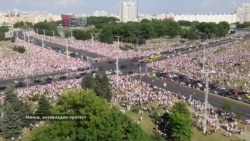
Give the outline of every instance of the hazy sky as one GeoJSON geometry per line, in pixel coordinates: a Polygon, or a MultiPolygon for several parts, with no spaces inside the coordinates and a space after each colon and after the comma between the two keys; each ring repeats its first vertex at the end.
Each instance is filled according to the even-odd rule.
{"type": "MultiPolygon", "coordinates": [[[[45,11],[50,13],[59,14],[69,13],[78,14],[84,13],[91,14],[95,11],[102,11],[112,12],[118,14],[119,12],[119,4],[123,0],[0,0],[0,11],[4,11],[16,9],[24,11],[45,11]]],[[[230,13],[232,10],[232,3],[235,3],[234,9],[240,7],[243,3],[250,2],[250,0],[138,0],[138,8],[139,13],[149,13],[156,14],[172,12],[176,14],[193,13],[230,13]]]]}

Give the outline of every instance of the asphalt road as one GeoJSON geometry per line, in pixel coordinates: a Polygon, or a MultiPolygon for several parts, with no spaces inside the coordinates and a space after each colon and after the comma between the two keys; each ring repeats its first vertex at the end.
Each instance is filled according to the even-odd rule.
{"type": "MultiPolygon", "coordinates": [[[[188,99],[191,94],[193,99],[199,100],[202,102],[204,102],[205,97],[205,93],[203,91],[197,90],[192,89],[181,85],[178,86],[178,84],[171,82],[167,81],[167,87],[164,87],[163,85],[165,81],[155,78],[142,76],[141,80],[145,82],[156,86],[162,88],[178,93],[179,93],[187,97],[188,99]]],[[[208,98],[209,105],[210,104],[218,108],[222,108],[222,107],[226,102],[234,106],[233,111],[234,113],[241,112],[244,114],[244,119],[250,119],[250,104],[248,104],[226,97],[215,94],[209,93],[208,98]]]]}
{"type": "MultiPolygon", "coordinates": [[[[240,111],[245,114],[244,115],[245,120],[246,119],[250,119],[250,115],[249,108],[250,110],[250,105],[239,101],[228,98],[214,94],[209,94],[209,96],[208,100],[210,104],[216,107],[221,108],[224,104],[225,103],[231,103],[234,107],[234,112],[238,112],[240,111]]],[[[178,86],[178,85],[172,82],[167,82],[167,88],[168,90],[182,94],[188,97],[192,94],[195,93],[192,97],[197,100],[204,101],[204,92],[195,90],[193,89],[182,86],[178,86]]],[[[139,72],[140,68],[140,64],[138,63],[133,63],[131,59],[128,59],[124,60],[119,60],[119,68],[121,64],[125,64],[129,66],[128,68],[122,69],[121,69],[125,75],[126,74],[130,71],[137,72],[139,72]]],[[[92,63],[91,65],[97,68],[102,67],[104,71],[100,71],[100,73],[105,73],[106,70],[115,69],[116,69],[116,65],[115,64],[111,64],[107,62],[101,62],[97,63],[92,63]]],[[[142,77],[142,81],[155,85],[159,87],[164,88],[163,85],[163,81],[158,79],[146,77],[142,77]],[[153,79],[154,81],[151,80],[153,79]]],[[[95,58],[100,56],[90,52],[82,51],[69,47],[69,51],[82,53],[83,54],[87,56],[95,58]]],[[[59,73],[52,74],[48,74],[37,76],[30,76],[29,79],[33,80],[38,79],[42,77],[51,77],[55,75],[63,75],[67,72],[57,72],[59,73]]],[[[15,80],[21,80],[21,81],[25,79],[25,77],[21,78],[20,78],[8,80],[2,80],[0,81],[0,85],[5,85],[11,83],[15,80]]],[[[213,43],[207,45],[207,47],[211,47],[219,45],[223,43],[224,44],[231,41],[232,40],[228,40],[228,41],[217,42],[213,43]]],[[[44,42],[49,46],[64,48],[65,50],[65,46],[54,43],[50,43],[47,41],[44,42]]],[[[195,51],[202,48],[200,47],[196,48],[198,47],[186,50],[182,50],[181,54],[190,52],[195,51]]],[[[144,72],[146,68],[145,69],[145,64],[141,64],[141,72],[144,72]]],[[[176,52],[172,52],[173,54],[177,55],[180,53],[176,52]]],[[[70,79],[75,77],[69,77],[66,79],[70,79]]],[[[146,69],[150,72],[152,70],[146,69]]],[[[32,85],[34,84],[30,84],[28,85],[32,85]]],[[[58,80],[57,78],[55,81],[58,80]]]]}

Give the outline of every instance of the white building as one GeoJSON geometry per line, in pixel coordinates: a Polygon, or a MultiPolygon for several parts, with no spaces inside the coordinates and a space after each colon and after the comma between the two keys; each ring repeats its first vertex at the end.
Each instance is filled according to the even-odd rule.
{"type": "Polygon", "coordinates": [[[126,2],[122,2],[121,4],[120,11],[120,21],[123,22],[133,21],[137,21],[138,15],[138,11],[137,0],[133,0],[133,1],[126,2]]]}
{"type": "Polygon", "coordinates": [[[140,21],[144,19],[153,20],[151,19],[164,20],[166,16],[166,14],[165,13],[159,14],[141,14],[143,13],[140,14],[139,12],[138,17],[139,22],[140,21]]]}
{"type": "Polygon", "coordinates": [[[104,16],[109,16],[108,13],[109,12],[103,11],[94,11],[92,16],[97,16],[95,17],[104,16]]]}
{"type": "Polygon", "coordinates": [[[238,8],[237,13],[237,21],[241,23],[248,22],[250,22],[250,3],[243,3],[242,7],[238,8]]]}
{"type": "MultiPolygon", "coordinates": [[[[174,21],[178,21],[183,20],[193,22],[193,21],[204,22],[211,22],[218,23],[224,21],[230,23],[228,24],[235,23],[237,21],[236,14],[183,14],[179,15],[175,15],[173,16],[174,20],[174,21]]],[[[167,16],[166,17],[167,19],[167,16]]]]}

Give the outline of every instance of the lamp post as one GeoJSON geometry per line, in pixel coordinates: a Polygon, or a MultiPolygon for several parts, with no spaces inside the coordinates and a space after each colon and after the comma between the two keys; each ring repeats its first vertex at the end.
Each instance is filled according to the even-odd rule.
{"type": "Polygon", "coordinates": [[[91,33],[91,47],[93,47],[94,40],[93,35],[93,33],[91,33]]]}
{"type": "Polygon", "coordinates": [[[119,63],[118,65],[119,61],[119,51],[120,41],[119,40],[120,36],[116,36],[118,39],[117,54],[116,59],[116,85],[118,89],[119,81],[119,63]]]}
{"type": "Polygon", "coordinates": [[[204,70],[205,62],[206,64],[205,59],[206,61],[205,54],[205,45],[203,45],[203,61],[202,70],[204,70]]]}
{"type": "Polygon", "coordinates": [[[30,38],[28,33],[27,32],[28,39],[28,43],[30,46],[30,38]]]}
{"type": "Polygon", "coordinates": [[[38,27],[36,30],[37,35],[36,33],[37,40],[38,38],[38,34],[39,36],[38,31],[38,27]]]}
{"type": "Polygon", "coordinates": [[[22,34],[23,32],[24,41],[24,43],[26,39],[25,30],[23,30],[22,34]]]}
{"type": "Polygon", "coordinates": [[[212,74],[216,72],[214,71],[209,71],[205,72],[203,69],[201,73],[205,74],[205,78],[206,84],[204,85],[206,85],[205,90],[205,94],[204,107],[203,111],[204,110],[203,116],[204,114],[203,125],[203,132],[205,135],[207,131],[206,127],[207,123],[207,109],[209,104],[208,101],[208,78],[209,74],[212,74]]]}
{"type": "Polygon", "coordinates": [[[16,39],[18,43],[19,41],[19,33],[18,35],[19,31],[14,32],[16,33],[16,39]]]}
{"type": "Polygon", "coordinates": [[[67,39],[65,39],[66,43],[66,49],[67,61],[68,59],[68,54],[69,56],[68,47],[68,43],[67,39]]]}
{"type": "Polygon", "coordinates": [[[71,31],[71,37],[70,38],[72,44],[73,42],[72,30],[71,31]]]}
{"type": "Polygon", "coordinates": [[[42,50],[44,50],[44,36],[42,36],[42,50]]]}
{"type": "Polygon", "coordinates": [[[43,31],[44,41],[45,39],[45,30],[43,30],[43,31]]]}
{"type": "Polygon", "coordinates": [[[54,37],[54,31],[52,31],[53,33],[53,40],[55,40],[54,37]]]}
{"type": "Polygon", "coordinates": [[[209,88],[208,85],[208,78],[209,74],[213,74],[216,72],[212,70],[213,71],[205,71],[206,58],[205,57],[205,46],[204,44],[203,53],[203,68],[201,72],[201,73],[205,74],[205,84],[206,82],[205,87],[205,99],[203,104],[204,108],[203,111],[204,109],[203,113],[204,111],[203,116],[204,114],[203,125],[203,133],[206,134],[207,132],[206,126],[207,124],[207,117],[208,119],[207,114],[207,109],[209,104],[208,101],[208,91],[209,93],[208,88],[209,88]]]}
{"type": "Polygon", "coordinates": [[[26,79],[25,77],[26,81],[26,84],[27,90],[29,85],[28,82],[28,68],[26,68],[25,72],[26,70],[26,79]]]}

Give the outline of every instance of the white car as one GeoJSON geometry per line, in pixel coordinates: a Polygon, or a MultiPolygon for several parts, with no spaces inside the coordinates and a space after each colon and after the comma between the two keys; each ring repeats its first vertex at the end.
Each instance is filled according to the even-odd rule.
{"type": "Polygon", "coordinates": [[[105,70],[105,74],[108,75],[112,74],[112,72],[107,70],[106,72],[105,70]]]}

